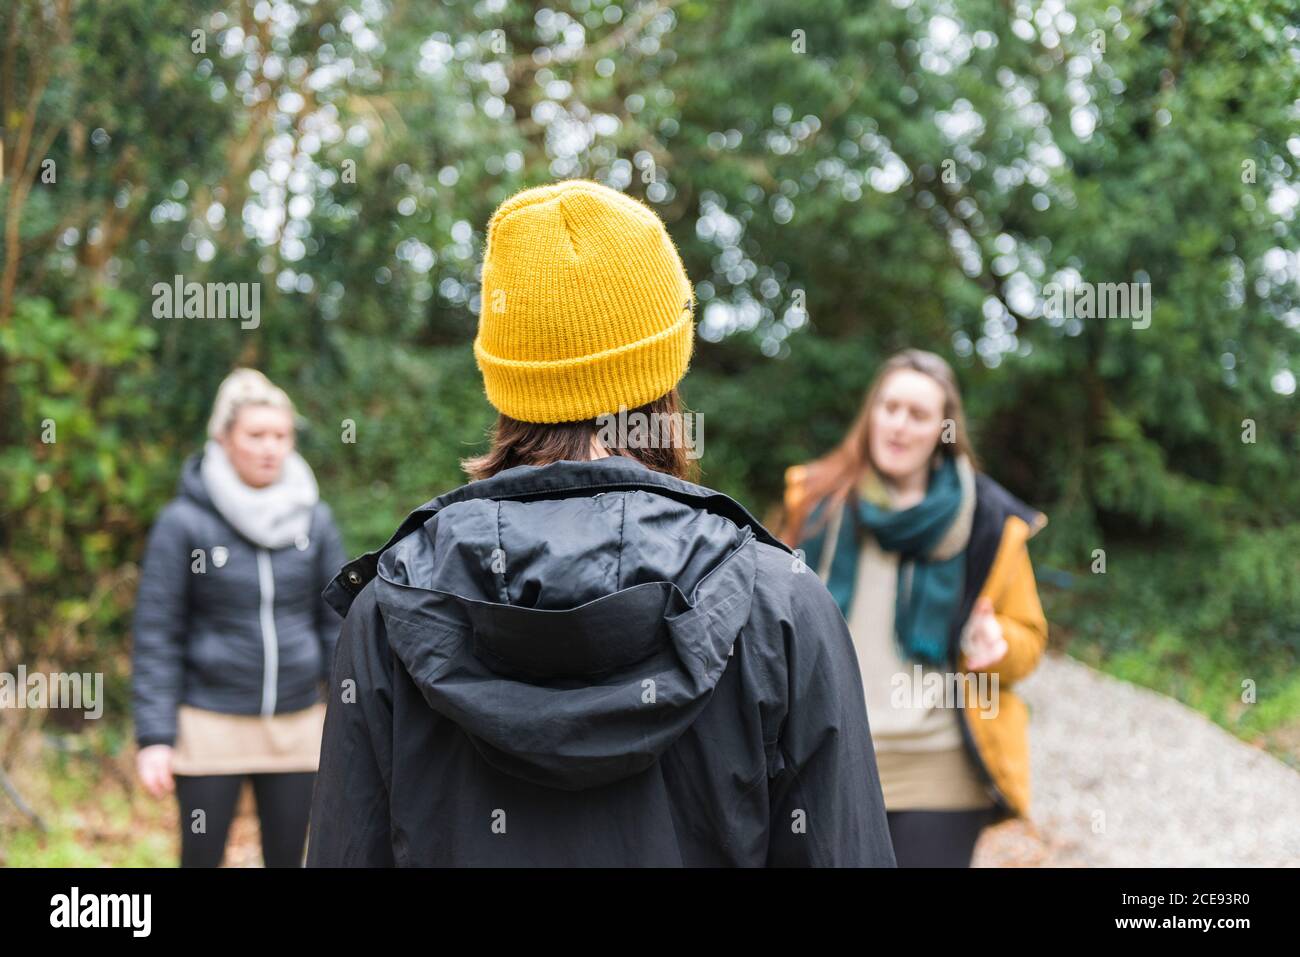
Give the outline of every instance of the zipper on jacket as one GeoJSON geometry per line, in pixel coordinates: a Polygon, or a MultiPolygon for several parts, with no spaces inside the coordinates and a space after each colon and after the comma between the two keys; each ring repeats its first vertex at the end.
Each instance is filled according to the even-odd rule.
{"type": "Polygon", "coordinates": [[[257,554],[260,601],[260,621],[264,652],[264,673],[261,714],[266,717],[275,714],[278,677],[278,642],[274,618],[274,601],[275,587],[270,553],[265,548],[258,548],[257,554]]]}
{"type": "Polygon", "coordinates": [[[1010,802],[997,785],[993,778],[992,774],[979,751],[978,746],[968,725],[964,707],[958,711],[956,716],[961,732],[962,739],[968,754],[985,784],[987,793],[1000,808],[1011,814],[1016,813],[1010,802]]]}

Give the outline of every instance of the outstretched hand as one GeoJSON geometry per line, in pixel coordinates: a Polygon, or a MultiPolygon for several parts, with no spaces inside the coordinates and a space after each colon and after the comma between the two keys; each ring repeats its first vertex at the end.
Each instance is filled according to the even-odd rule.
{"type": "Polygon", "coordinates": [[[962,649],[965,654],[968,667],[973,670],[983,669],[995,664],[1005,656],[1008,646],[994,612],[993,603],[989,597],[981,597],[977,601],[972,611],[967,631],[962,643],[962,649]]]}

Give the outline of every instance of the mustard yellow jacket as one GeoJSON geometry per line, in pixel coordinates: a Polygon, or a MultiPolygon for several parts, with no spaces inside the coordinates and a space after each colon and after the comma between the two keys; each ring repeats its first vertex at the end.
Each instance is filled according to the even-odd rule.
{"type": "MultiPolygon", "coordinates": [[[[1012,688],[1035,669],[1046,646],[1048,632],[1027,547],[1028,540],[1046,524],[1046,517],[1015,497],[982,472],[976,477],[976,508],[966,555],[966,577],[962,603],[953,623],[950,644],[950,665],[969,682],[962,724],[964,745],[1003,817],[1028,817],[1031,800],[1027,706],[1012,688]],[[976,689],[977,673],[970,670],[960,648],[960,632],[978,598],[989,597],[1008,647],[1003,659],[981,670],[997,677],[997,708],[982,714],[976,689]]],[[[786,471],[785,505],[788,511],[801,503],[804,468],[798,465],[786,471]]]]}

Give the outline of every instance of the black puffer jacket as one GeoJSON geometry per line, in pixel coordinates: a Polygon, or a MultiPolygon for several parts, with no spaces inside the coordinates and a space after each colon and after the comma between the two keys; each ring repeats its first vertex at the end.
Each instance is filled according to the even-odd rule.
{"type": "Polygon", "coordinates": [[[217,511],[200,479],[201,452],[185,461],[177,495],[159,514],[148,539],[134,615],[133,696],[137,743],[141,746],[175,742],[177,706],[182,703],[219,712],[248,715],[284,713],[303,709],[320,700],[320,685],[327,675],[342,620],[321,597],[321,590],[347,559],[328,505],[316,504],[307,540],[271,552],[242,537],[217,511]]]}
{"type": "Polygon", "coordinates": [[[462,487],[414,511],[385,546],[346,565],[325,594],[346,618],[336,654],[311,822],[308,865],[894,865],[856,658],[847,628],[826,588],[733,499],[618,458],[515,468],[462,487]]]}

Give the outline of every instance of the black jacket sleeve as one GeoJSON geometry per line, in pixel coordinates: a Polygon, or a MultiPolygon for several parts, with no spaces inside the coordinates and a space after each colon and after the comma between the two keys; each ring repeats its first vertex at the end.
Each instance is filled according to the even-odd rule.
{"type": "Polygon", "coordinates": [[[137,742],[140,747],[175,743],[178,705],[183,688],[184,652],[189,613],[190,549],[191,540],[182,505],[174,502],[161,512],[149,534],[136,597],[133,624],[132,677],[133,710],[137,742]]]}
{"type": "MultiPolygon", "coordinates": [[[[317,554],[317,588],[321,593],[333,579],[347,560],[341,536],[328,506],[321,502],[318,535],[321,541],[317,554]]],[[[316,626],[321,647],[322,679],[328,682],[342,620],[322,595],[317,601],[316,626]]]]}
{"type": "Polygon", "coordinates": [[[896,867],[869,727],[859,666],[848,628],[829,592],[813,574],[795,575],[787,639],[788,709],[778,743],[783,769],[768,783],[772,817],[767,866],[896,867]]]}
{"type": "Polygon", "coordinates": [[[329,687],[319,767],[314,787],[307,859],[308,867],[393,866],[389,802],[392,767],[392,730],[393,726],[392,661],[382,619],[373,599],[373,583],[362,590],[352,605],[338,639],[329,687]]]}

